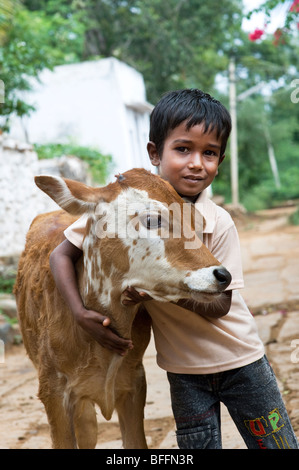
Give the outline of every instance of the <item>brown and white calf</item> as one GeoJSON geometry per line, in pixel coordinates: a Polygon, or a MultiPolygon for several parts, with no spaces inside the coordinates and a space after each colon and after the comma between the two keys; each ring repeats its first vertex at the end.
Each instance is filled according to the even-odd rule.
{"type": "Polygon", "coordinates": [[[229,275],[194,234],[194,213],[191,221],[184,221],[186,230],[178,236],[173,229],[183,212],[183,201],[169,184],[156,175],[141,169],[133,169],[119,176],[116,181],[103,188],[92,188],[77,182],[56,177],[44,176],[36,177],[36,184],[65,210],[40,215],[35,218],[28,232],[25,249],[20,259],[15,290],[21,329],[26,350],[38,371],[39,383],[39,396],[45,407],[51,430],[53,448],[94,448],[97,441],[96,403],[108,421],[115,409],[118,413],[124,448],[147,448],[143,423],[146,390],[146,384],[142,358],[150,338],[150,319],[138,305],[124,306],[121,301],[123,292],[128,285],[147,292],[155,299],[166,302],[187,298],[201,300],[220,296],[229,282],[229,275]],[[135,347],[124,357],[103,348],[78,326],[57,289],[49,267],[49,257],[54,248],[64,239],[63,230],[84,213],[88,213],[82,258],[76,266],[81,296],[87,308],[107,314],[111,319],[111,325],[123,338],[132,338],[135,347]],[[199,248],[186,248],[190,242],[190,233],[199,248]],[[169,217],[170,205],[176,208],[169,217]]]}

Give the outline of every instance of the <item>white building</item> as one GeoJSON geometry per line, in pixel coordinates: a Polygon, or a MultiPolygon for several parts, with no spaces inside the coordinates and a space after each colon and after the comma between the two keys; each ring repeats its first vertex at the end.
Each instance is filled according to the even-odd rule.
{"type": "Polygon", "coordinates": [[[142,75],[130,66],[114,58],[109,58],[100,60],[60,66],[55,67],[54,71],[44,70],[40,76],[40,81],[33,81],[33,90],[26,95],[26,101],[33,105],[37,109],[29,117],[12,119],[10,134],[12,138],[31,143],[74,143],[78,145],[94,147],[103,153],[112,155],[115,164],[113,174],[137,167],[151,168],[146,149],[149,127],[149,117],[152,107],[146,100],[145,86],[142,75]]]}

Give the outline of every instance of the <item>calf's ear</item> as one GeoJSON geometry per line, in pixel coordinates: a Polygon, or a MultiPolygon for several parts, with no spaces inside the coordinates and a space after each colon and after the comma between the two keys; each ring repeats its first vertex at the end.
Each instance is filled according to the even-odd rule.
{"type": "Polygon", "coordinates": [[[59,177],[42,175],[42,176],[35,176],[35,182],[37,186],[57,203],[61,208],[74,215],[79,215],[87,212],[94,211],[101,198],[102,188],[93,188],[84,184],[83,183],[59,177]]]}

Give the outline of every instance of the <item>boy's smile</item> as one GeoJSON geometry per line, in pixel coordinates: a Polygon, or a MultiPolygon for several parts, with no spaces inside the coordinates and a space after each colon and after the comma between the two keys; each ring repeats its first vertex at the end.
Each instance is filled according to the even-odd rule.
{"type": "Polygon", "coordinates": [[[221,140],[217,135],[216,131],[205,132],[205,127],[203,123],[195,125],[188,130],[186,128],[186,120],[174,129],[173,129],[165,140],[162,155],[159,155],[153,142],[149,142],[148,147],[149,156],[153,165],[159,167],[159,172],[160,176],[168,181],[180,195],[190,197],[197,195],[209,186],[214,179],[217,173],[218,167],[225,155],[220,156],[221,140]]]}

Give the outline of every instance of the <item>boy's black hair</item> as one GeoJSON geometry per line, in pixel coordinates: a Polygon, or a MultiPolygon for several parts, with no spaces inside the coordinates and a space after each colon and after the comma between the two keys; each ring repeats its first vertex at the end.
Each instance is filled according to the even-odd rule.
{"type": "Polygon", "coordinates": [[[231,120],[230,115],[226,108],[217,100],[200,90],[196,89],[184,89],[166,93],[157,104],[153,110],[150,117],[150,127],[149,140],[155,143],[158,153],[161,158],[163,151],[164,143],[170,131],[179,126],[182,122],[186,121],[186,129],[188,130],[193,126],[199,124],[204,123],[205,127],[205,132],[216,130],[217,134],[217,138],[220,138],[222,142],[221,149],[221,156],[224,154],[227,142],[231,129],[231,120]]]}

